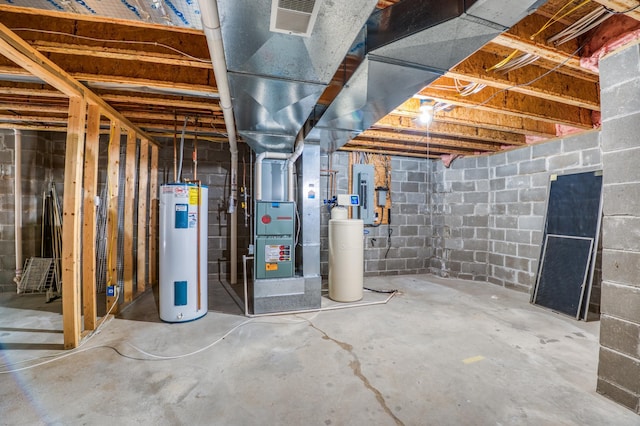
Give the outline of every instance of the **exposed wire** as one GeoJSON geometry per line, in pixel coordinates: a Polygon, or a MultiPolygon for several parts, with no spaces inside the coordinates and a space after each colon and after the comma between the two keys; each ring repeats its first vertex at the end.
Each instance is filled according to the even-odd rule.
{"type": "Polygon", "coordinates": [[[585,0],[561,15],[560,14],[563,10],[575,2],[571,0],[567,3],[542,26],[537,32],[530,36],[531,41],[536,38],[536,37],[555,23],[560,20],[571,14],[582,7],[591,2],[591,0],[585,0]]]}
{"type": "Polygon", "coordinates": [[[639,4],[635,6],[624,11],[616,11],[613,9],[603,6],[609,13],[617,15],[620,14],[624,14],[637,10],[639,7],[640,9],[640,2],[639,4]]]}
{"type": "Polygon", "coordinates": [[[563,61],[554,67],[537,77],[527,82],[522,83],[510,86],[500,90],[495,93],[489,97],[479,104],[469,107],[469,109],[475,109],[484,105],[500,94],[512,89],[515,88],[528,86],[536,82],[550,74],[554,72],[563,66],[575,55],[586,45],[586,41],[573,52],[563,61]]]}
{"type": "Polygon", "coordinates": [[[12,28],[12,32],[27,31],[48,34],[65,36],[80,39],[91,41],[100,42],[126,44],[143,45],[159,47],[167,49],[192,60],[204,63],[211,63],[213,61],[196,57],[173,47],[162,43],[144,41],[122,40],[105,39],[71,34],[62,32],[29,28],[12,28]]]}
{"type": "Polygon", "coordinates": [[[603,6],[594,9],[594,10],[555,35],[547,39],[547,43],[551,43],[558,46],[576,38],[596,27],[606,20],[613,16],[612,14],[608,12],[603,6]]]}

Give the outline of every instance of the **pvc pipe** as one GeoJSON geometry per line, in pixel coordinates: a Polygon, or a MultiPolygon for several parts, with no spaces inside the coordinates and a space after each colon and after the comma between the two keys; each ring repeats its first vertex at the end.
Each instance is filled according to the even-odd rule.
{"type": "Polygon", "coordinates": [[[204,31],[212,62],[216,83],[220,98],[220,105],[222,109],[229,142],[229,148],[231,156],[231,179],[230,197],[228,209],[230,216],[230,284],[237,284],[237,212],[236,208],[237,202],[237,180],[238,158],[237,138],[228,78],[220,25],[219,15],[216,0],[198,0],[204,31]]]}
{"type": "Polygon", "coordinates": [[[268,152],[264,152],[259,154],[256,158],[255,169],[255,200],[262,200],[262,161],[265,159],[273,159],[288,160],[292,154],[286,153],[268,152]]]}
{"type": "Polygon", "coordinates": [[[14,129],[14,188],[15,200],[14,207],[15,229],[15,273],[14,282],[19,283],[21,279],[22,273],[23,258],[22,253],[22,197],[21,166],[22,161],[21,158],[21,137],[22,135],[20,130],[14,129]]]}
{"type": "Polygon", "coordinates": [[[294,166],[296,161],[302,153],[304,146],[304,140],[302,136],[302,131],[297,137],[295,149],[291,156],[289,157],[287,167],[288,165],[288,177],[289,175],[288,184],[288,201],[295,201],[294,184],[293,185],[294,173],[294,166]]]}

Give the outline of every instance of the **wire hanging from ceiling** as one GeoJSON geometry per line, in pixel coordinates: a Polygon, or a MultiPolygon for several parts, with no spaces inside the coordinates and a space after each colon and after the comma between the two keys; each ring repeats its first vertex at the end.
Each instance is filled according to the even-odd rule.
{"type": "Polygon", "coordinates": [[[594,28],[614,15],[602,6],[597,8],[560,32],[547,39],[547,43],[551,43],[555,46],[558,46],[576,38],[594,28]]]}

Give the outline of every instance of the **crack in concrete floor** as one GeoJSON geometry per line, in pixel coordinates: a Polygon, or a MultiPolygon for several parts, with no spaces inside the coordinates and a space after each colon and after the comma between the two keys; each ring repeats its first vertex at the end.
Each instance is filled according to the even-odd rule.
{"type": "Polygon", "coordinates": [[[331,337],[324,331],[316,326],[310,321],[308,321],[310,326],[322,334],[322,338],[333,342],[350,355],[353,359],[349,364],[355,376],[361,380],[367,389],[369,389],[374,395],[376,399],[385,412],[393,419],[398,426],[404,426],[404,424],[391,410],[387,404],[385,399],[380,391],[372,385],[367,377],[363,374],[360,361],[357,355],[353,350],[353,346],[345,342],[340,341],[331,337]]]}

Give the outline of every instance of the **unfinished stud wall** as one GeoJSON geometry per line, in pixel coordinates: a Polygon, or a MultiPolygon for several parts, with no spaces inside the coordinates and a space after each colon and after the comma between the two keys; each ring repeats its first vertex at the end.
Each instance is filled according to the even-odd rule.
{"type": "MultiPolygon", "coordinates": [[[[390,193],[392,206],[391,211],[391,247],[388,251],[388,224],[377,227],[365,226],[369,232],[365,240],[365,276],[411,274],[426,273],[431,250],[427,243],[429,216],[426,203],[429,184],[429,163],[423,160],[397,157],[391,157],[391,186],[390,193]]],[[[350,193],[348,184],[349,168],[349,153],[340,151],[332,154],[332,168],[337,171],[336,194],[350,193]]],[[[330,214],[326,207],[321,206],[321,273],[325,278],[328,274],[328,222],[330,214]]],[[[335,194],[327,194],[327,176],[323,173],[321,177],[321,199],[326,199],[335,194]]],[[[326,170],[328,166],[328,156],[323,155],[321,159],[321,169],[326,170]]]]}
{"type": "MultiPolygon", "coordinates": [[[[198,145],[198,155],[197,178],[208,187],[208,274],[210,280],[228,280],[230,271],[229,255],[230,217],[227,212],[230,188],[230,154],[228,144],[199,140],[198,145]]],[[[244,209],[240,206],[241,198],[237,205],[238,225],[238,277],[241,278],[242,270],[242,255],[247,254],[249,242],[252,217],[248,218],[245,227],[244,209]]],[[[174,178],[173,157],[173,140],[166,140],[161,146],[159,156],[159,185],[172,182],[174,178]]],[[[247,145],[239,143],[238,192],[238,197],[242,198],[240,191],[244,179],[250,189],[250,169],[253,164],[253,158],[247,145]],[[244,158],[246,167],[242,167],[244,158]],[[246,168],[246,178],[244,172],[246,168]]],[[[193,179],[193,164],[192,160],[193,140],[186,140],[183,162],[182,177],[186,179],[193,179]]]]}
{"type": "MultiPolygon", "coordinates": [[[[599,143],[599,132],[595,131],[580,135],[500,153],[485,157],[472,157],[455,160],[450,168],[445,168],[442,162],[437,162],[434,174],[434,191],[431,199],[434,211],[432,244],[435,253],[430,262],[431,271],[439,275],[489,282],[522,291],[529,291],[535,283],[543,232],[550,175],[557,174],[577,173],[601,168],[601,157],[599,143]]],[[[598,299],[599,279],[594,280],[594,299],[598,299]]]]}
{"type": "Polygon", "coordinates": [[[640,183],[640,46],[636,44],[604,59],[600,63],[602,119],[602,144],[604,173],[603,250],[602,272],[603,278],[600,348],[597,391],[640,414],[640,279],[640,183]]]}
{"type": "MultiPolygon", "coordinates": [[[[39,257],[41,249],[41,231],[42,197],[47,184],[51,181],[60,183],[57,188],[61,196],[62,189],[61,180],[54,180],[63,176],[64,164],[64,143],[61,148],[52,140],[55,134],[29,131],[22,131],[22,201],[23,205],[22,218],[22,254],[23,262],[30,257],[39,257]]],[[[15,155],[15,139],[14,132],[10,130],[0,130],[0,291],[16,292],[16,285],[13,280],[16,267],[15,238],[15,189],[14,185],[15,173],[14,167],[15,155]]]]}

